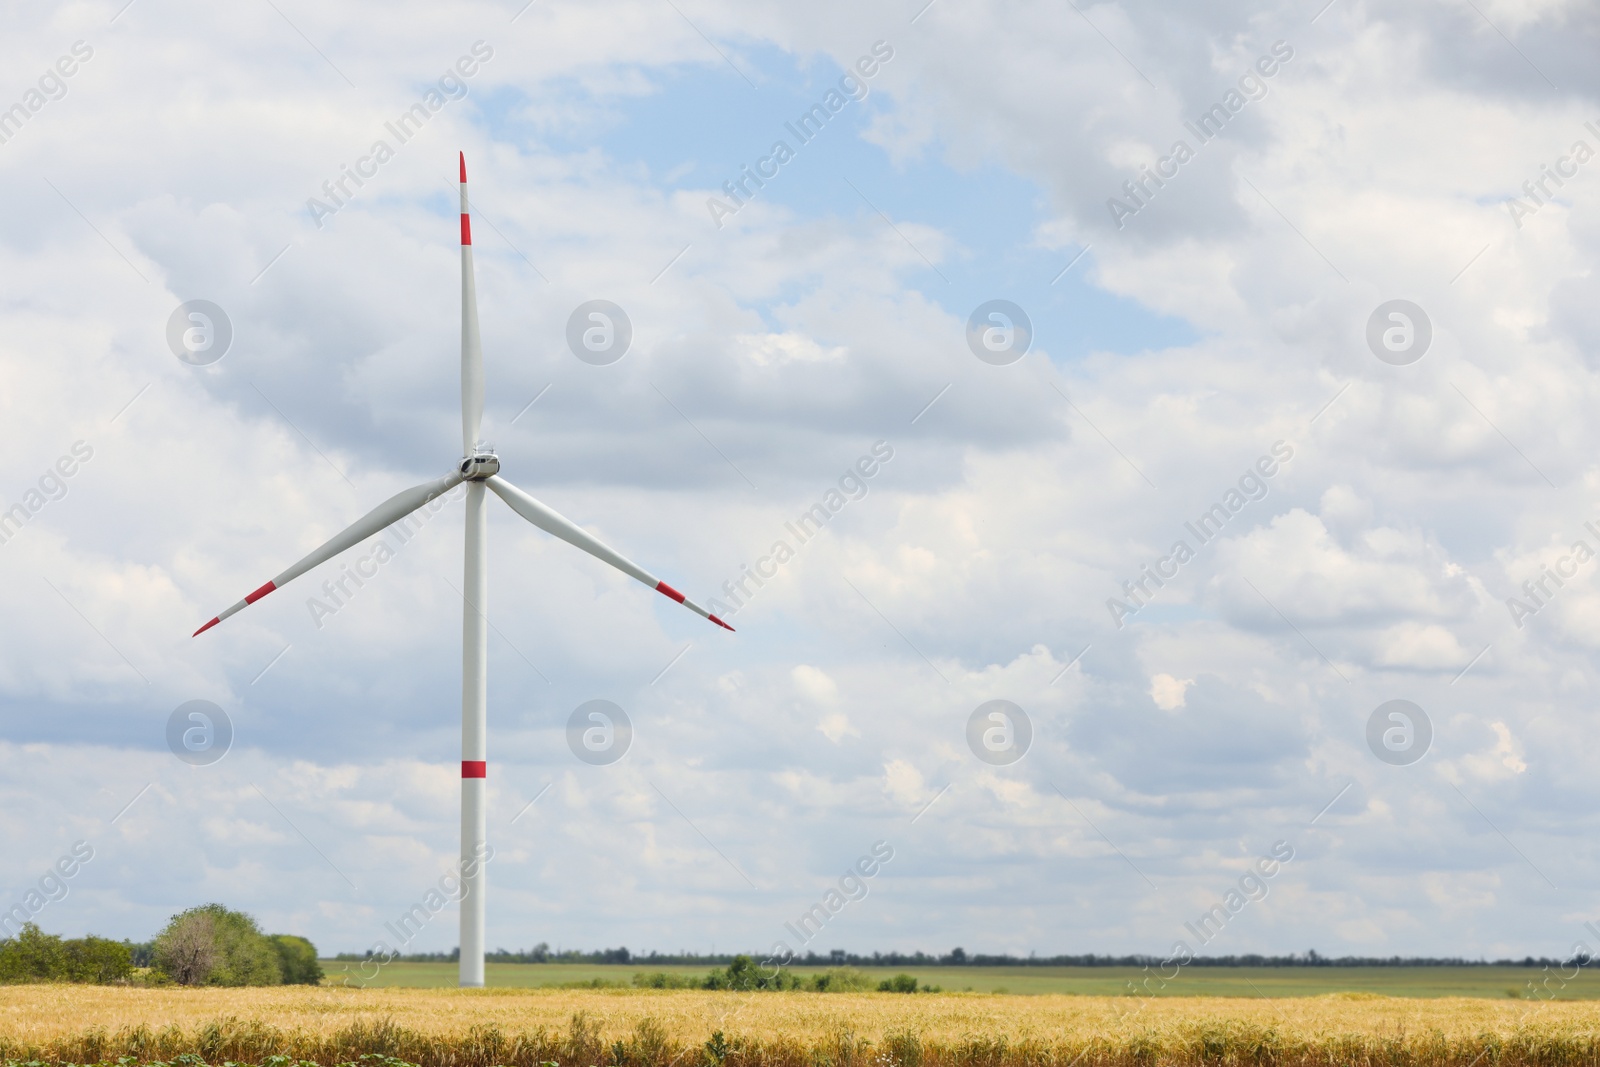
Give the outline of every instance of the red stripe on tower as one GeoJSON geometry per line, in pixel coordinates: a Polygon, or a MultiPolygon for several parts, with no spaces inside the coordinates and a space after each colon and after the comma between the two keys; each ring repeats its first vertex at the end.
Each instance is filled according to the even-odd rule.
{"type": "Polygon", "coordinates": [[[681,604],[685,601],[685,595],[681,593],[663,581],[658,584],[656,590],[681,604]]]}
{"type": "Polygon", "coordinates": [[[461,213],[461,244],[464,246],[471,246],[472,242],[471,238],[470,221],[470,216],[466,213],[461,213]]]}
{"type": "Polygon", "coordinates": [[[476,779],[486,779],[487,765],[486,761],[472,761],[462,760],[462,779],[478,778],[476,779]]]}
{"type": "Polygon", "coordinates": [[[274,581],[269,581],[246,596],[245,600],[246,604],[252,604],[261,599],[276,589],[274,581]]]}

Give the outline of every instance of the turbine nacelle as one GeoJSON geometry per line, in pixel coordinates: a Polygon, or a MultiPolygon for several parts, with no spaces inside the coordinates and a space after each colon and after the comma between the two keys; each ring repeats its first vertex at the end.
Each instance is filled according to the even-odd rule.
{"type": "Polygon", "coordinates": [[[465,457],[460,463],[458,469],[464,480],[471,481],[483,481],[499,472],[501,463],[493,449],[480,449],[465,457]]]}

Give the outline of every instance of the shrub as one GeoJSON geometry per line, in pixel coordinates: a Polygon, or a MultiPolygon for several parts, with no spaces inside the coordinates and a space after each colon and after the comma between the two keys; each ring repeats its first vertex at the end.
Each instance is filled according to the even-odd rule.
{"type": "Polygon", "coordinates": [[[772,974],[765,974],[749,955],[734,956],[726,969],[713,969],[703,977],[659,972],[634,974],[632,984],[634,988],[757,991],[798,989],[805,987],[805,982],[781,969],[772,974]]]}
{"type": "Polygon", "coordinates": [[[870,976],[858,969],[846,967],[832,969],[812,975],[810,979],[810,989],[820,992],[854,992],[871,990],[873,986],[870,976]]]}
{"type": "Polygon", "coordinates": [[[662,972],[634,974],[631,984],[636,988],[671,989],[704,989],[705,979],[692,975],[666,973],[662,972]]]}
{"type": "Polygon", "coordinates": [[[559,984],[556,988],[577,990],[586,989],[621,989],[628,988],[628,984],[618,980],[599,977],[563,983],[559,984]]]}
{"type": "Polygon", "coordinates": [[[734,957],[725,970],[712,970],[701,985],[703,989],[744,991],[797,989],[802,984],[798,978],[780,969],[773,975],[765,975],[750,956],[741,954],[734,957]]]}

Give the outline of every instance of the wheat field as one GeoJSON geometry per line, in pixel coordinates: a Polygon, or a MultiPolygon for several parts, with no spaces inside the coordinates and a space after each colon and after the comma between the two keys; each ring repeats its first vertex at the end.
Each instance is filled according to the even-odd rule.
{"type": "Polygon", "coordinates": [[[767,993],[625,990],[440,990],[339,988],[149,989],[54,985],[0,987],[0,1058],[53,1064],[111,1062],[124,1056],[151,1063],[191,1053],[209,1063],[263,1063],[275,1055],[329,1066],[376,1054],[430,1067],[533,1067],[550,1061],[569,1067],[1027,1067],[1290,1064],[1432,1067],[1600,1064],[1600,1006],[1584,1002],[1392,998],[1359,993],[1288,999],[1169,998],[1140,1001],[1132,997],[767,993]]]}

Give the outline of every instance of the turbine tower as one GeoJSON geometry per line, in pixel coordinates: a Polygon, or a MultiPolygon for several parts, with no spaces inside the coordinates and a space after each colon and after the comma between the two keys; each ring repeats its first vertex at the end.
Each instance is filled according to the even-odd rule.
{"type": "Polygon", "coordinates": [[[484,948],[486,876],[482,860],[486,839],[487,716],[487,488],[530,523],[609,564],[731,632],[733,627],[498,475],[500,459],[478,441],[484,402],[484,376],[476,301],[466,171],[463,152],[460,158],[462,319],[461,386],[463,457],[452,474],[398,493],[308,555],[199,628],[195,637],[322,563],[378,533],[464,482],[466,486],[462,678],[461,835],[460,986],[483,987],[485,978],[484,948]]]}

